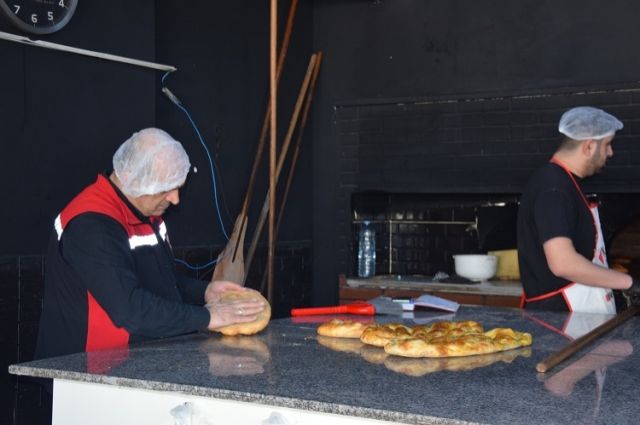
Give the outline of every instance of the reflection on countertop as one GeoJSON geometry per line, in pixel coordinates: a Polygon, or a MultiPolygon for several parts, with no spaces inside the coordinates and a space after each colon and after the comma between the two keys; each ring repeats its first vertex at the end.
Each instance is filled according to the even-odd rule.
{"type": "Polygon", "coordinates": [[[212,339],[207,339],[200,344],[200,350],[208,356],[209,364],[209,372],[214,376],[231,376],[254,375],[264,373],[264,365],[270,361],[270,350],[266,344],[254,336],[224,336],[218,340],[212,339]]]}
{"type": "Polygon", "coordinates": [[[522,286],[519,281],[507,280],[491,280],[479,282],[469,282],[455,283],[436,281],[431,276],[411,275],[379,275],[368,279],[356,278],[346,278],[347,287],[361,288],[399,289],[414,290],[436,291],[456,293],[509,296],[520,296],[522,292],[522,286]]]}
{"type": "Polygon", "coordinates": [[[365,344],[356,338],[340,338],[317,335],[318,344],[338,352],[349,353],[361,356],[365,361],[375,364],[381,364],[391,371],[414,377],[420,377],[428,374],[442,371],[463,372],[482,367],[486,367],[498,362],[510,363],[520,356],[531,357],[531,347],[526,347],[490,354],[458,357],[438,358],[418,358],[400,357],[388,354],[383,348],[365,344]]]}

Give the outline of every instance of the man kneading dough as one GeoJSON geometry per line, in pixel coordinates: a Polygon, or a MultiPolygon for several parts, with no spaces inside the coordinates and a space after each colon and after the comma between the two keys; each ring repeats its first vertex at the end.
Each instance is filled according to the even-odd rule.
{"type": "Polygon", "coordinates": [[[227,316],[231,316],[235,318],[234,323],[210,329],[221,333],[225,335],[252,335],[260,331],[266,327],[270,319],[271,313],[271,309],[269,303],[259,292],[244,287],[242,290],[234,290],[222,292],[213,302],[215,310],[223,310],[227,312],[227,316]]]}

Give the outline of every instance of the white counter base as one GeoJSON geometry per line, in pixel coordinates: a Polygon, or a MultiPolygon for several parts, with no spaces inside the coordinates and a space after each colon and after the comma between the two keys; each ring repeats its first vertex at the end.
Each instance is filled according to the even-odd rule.
{"type": "Polygon", "coordinates": [[[54,383],[53,412],[52,425],[179,425],[316,425],[389,425],[395,422],[384,421],[318,412],[314,412],[229,400],[201,397],[171,392],[166,392],[56,379],[54,383]],[[170,410],[185,403],[190,403],[191,416],[188,422],[177,422],[170,410]]]}

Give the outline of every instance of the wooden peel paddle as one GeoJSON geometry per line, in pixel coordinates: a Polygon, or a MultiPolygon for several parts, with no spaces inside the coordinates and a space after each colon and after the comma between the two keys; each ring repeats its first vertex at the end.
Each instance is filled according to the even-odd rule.
{"type": "MultiPolygon", "coordinates": [[[[214,273],[214,279],[216,275],[216,271],[220,268],[220,276],[226,276],[225,269],[234,269],[232,277],[242,276],[242,280],[231,280],[244,286],[246,275],[243,270],[242,274],[234,270],[241,261],[244,267],[243,253],[244,235],[247,224],[247,215],[258,171],[271,121],[271,110],[275,103],[269,99],[261,131],[256,154],[254,160],[246,192],[241,211],[238,218],[243,217],[238,226],[238,219],[234,226],[234,235],[238,227],[242,229],[242,242],[239,244],[237,238],[231,237],[221,256],[218,257],[219,261],[223,261],[224,265],[216,266],[214,273]],[[230,256],[228,252],[230,245],[234,247],[231,251],[230,256]],[[237,259],[240,254],[240,260],[237,259]]],[[[270,81],[270,84],[278,85],[291,38],[294,20],[296,15],[298,0],[292,0],[290,4],[288,16],[282,43],[277,62],[276,69],[275,81],[270,81]]]]}
{"type": "Polygon", "coordinates": [[[246,214],[240,213],[236,219],[231,237],[224,249],[219,255],[216,264],[211,281],[220,280],[224,280],[234,282],[243,285],[245,280],[245,268],[243,250],[244,240],[246,229],[246,214]]]}
{"type": "Polygon", "coordinates": [[[640,306],[636,305],[620,313],[615,317],[611,319],[582,336],[569,343],[566,347],[551,355],[536,365],[536,370],[541,373],[545,373],[561,362],[574,354],[588,344],[607,332],[622,324],[627,320],[640,312],[640,306]]]}
{"type": "MultiPolygon", "coordinates": [[[[319,54],[315,53],[311,55],[306,73],[296,101],[288,129],[283,142],[273,176],[277,183],[281,172],[286,159],[292,137],[308,90],[315,66],[318,55],[319,54]]],[[[250,266],[265,223],[271,210],[272,193],[270,187],[265,198],[248,252],[246,265],[245,276],[248,275],[248,270],[250,266]]],[[[267,291],[271,292],[272,288],[267,291]]]]}

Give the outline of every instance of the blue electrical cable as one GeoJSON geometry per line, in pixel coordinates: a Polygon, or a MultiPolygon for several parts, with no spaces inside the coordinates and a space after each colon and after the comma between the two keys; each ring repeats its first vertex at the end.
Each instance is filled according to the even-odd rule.
{"type": "MultiPolygon", "coordinates": [[[[197,135],[201,145],[205,152],[209,161],[213,192],[214,203],[215,203],[218,220],[223,233],[227,241],[229,240],[221,215],[219,205],[214,162],[206,145],[199,129],[187,109],[183,106],[181,101],[165,86],[165,80],[169,73],[168,71],[161,79],[162,85],[162,91],[179,109],[183,111],[188,118],[197,135]]],[[[174,259],[175,262],[185,266],[191,270],[198,271],[202,270],[217,264],[217,259],[201,265],[192,265],[183,260],[178,259],[174,259]]],[[[210,273],[209,269],[205,274],[210,273]]]]}
{"type": "Polygon", "coordinates": [[[222,220],[218,199],[217,186],[215,177],[214,162],[206,145],[199,129],[187,109],[183,106],[181,101],[165,86],[165,79],[171,72],[167,72],[161,79],[162,85],[162,92],[181,110],[185,113],[191,123],[206,154],[209,162],[213,190],[213,194],[218,220],[223,233],[228,242],[229,238],[222,220]]]}
{"type": "Polygon", "coordinates": [[[183,260],[175,258],[174,261],[183,265],[189,269],[192,270],[198,271],[204,269],[213,265],[217,264],[217,260],[213,260],[205,264],[201,265],[194,266],[190,264],[183,260]]]}

